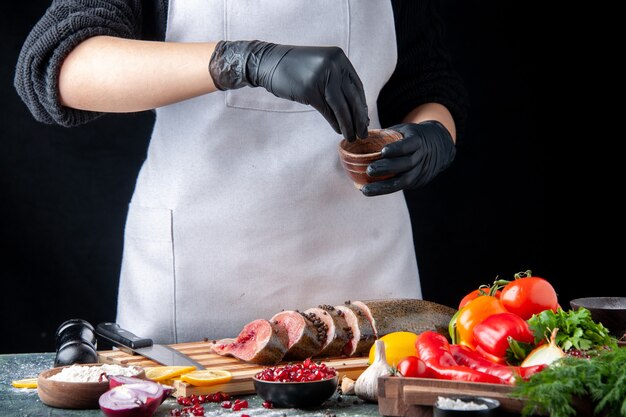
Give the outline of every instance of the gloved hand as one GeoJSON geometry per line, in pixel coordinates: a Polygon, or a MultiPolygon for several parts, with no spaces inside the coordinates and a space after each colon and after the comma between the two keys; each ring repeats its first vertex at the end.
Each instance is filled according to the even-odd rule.
{"type": "Polygon", "coordinates": [[[436,121],[425,121],[418,124],[414,123],[399,124],[388,128],[403,133],[403,139],[385,146],[382,150],[382,158],[371,163],[366,170],[367,174],[372,177],[388,174],[396,174],[391,179],[369,183],[363,186],[361,190],[364,195],[373,196],[387,194],[404,189],[413,189],[423,186],[429,182],[453,162],[456,152],[455,144],[448,130],[440,123],[436,121]]]}
{"type": "Polygon", "coordinates": [[[321,113],[337,133],[341,134],[349,141],[354,141],[357,135],[362,138],[366,137],[369,120],[364,90],[360,79],[351,63],[340,47],[295,46],[275,44],[254,40],[256,41],[219,41],[210,59],[209,71],[217,88],[221,90],[236,89],[246,86],[256,87],[261,86],[278,97],[312,106],[321,113]]]}

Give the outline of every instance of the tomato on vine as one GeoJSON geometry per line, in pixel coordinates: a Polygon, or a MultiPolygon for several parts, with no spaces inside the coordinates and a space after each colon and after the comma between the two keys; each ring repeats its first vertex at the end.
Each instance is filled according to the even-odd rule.
{"type": "Polygon", "coordinates": [[[504,286],[499,298],[506,310],[518,315],[526,321],[534,314],[538,314],[545,310],[551,310],[556,312],[559,306],[558,299],[555,289],[546,279],[532,275],[532,271],[528,271],[515,274],[515,279],[504,286]]]}

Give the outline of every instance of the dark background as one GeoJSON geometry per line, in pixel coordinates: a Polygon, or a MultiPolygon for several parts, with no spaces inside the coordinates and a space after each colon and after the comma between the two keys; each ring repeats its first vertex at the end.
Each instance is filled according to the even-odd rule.
{"type": "MultiPolygon", "coordinates": [[[[462,296],[480,284],[492,282],[496,276],[510,279],[515,272],[528,269],[550,280],[557,290],[561,304],[567,307],[569,299],[587,295],[614,295],[599,285],[571,285],[572,279],[589,273],[584,248],[596,229],[585,225],[585,209],[591,205],[578,195],[570,194],[572,161],[563,161],[547,147],[558,140],[539,127],[545,97],[538,81],[546,77],[546,62],[539,57],[546,43],[541,24],[529,2],[447,0],[443,2],[449,48],[470,93],[471,107],[469,123],[454,165],[426,189],[407,192],[425,298],[455,307],[462,296]],[[580,219],[573,229],[561,215],[580,219]]],[[[5,323],[0,342],[0,353],[54,351],[54,333],[59,324],[70,318],[80,317],[94,323],[114,320],[117,281],[120,265],[124,219],[138,169],[145,155],[153,114],[110,115],[83,127],[68,129],[36,123],[12,87],[14,66],[23,40],[49,3],[41,0],[27,2],[9,2],[0,18],[2,32],[0,82],[2,89],[0,136],[2,144],[0,155],[0,234],[3,244],[0,254],[0,276],[2,284],[0,310],[5,323]]]]}

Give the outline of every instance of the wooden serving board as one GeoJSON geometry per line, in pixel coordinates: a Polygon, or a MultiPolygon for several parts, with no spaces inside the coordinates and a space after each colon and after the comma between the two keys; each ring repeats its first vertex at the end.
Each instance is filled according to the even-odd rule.
{"type": "Polygon", "coordinates": [[[508,396],[514,388],[506,385],[419,378],[381,377],[379,381],[378,396],[379,411],[381,415],[388,416],[419,417],[433,417],[433,411],[432,406],[436,403],[439,396],[482,396],[492,398],[500,401],[500,410],[513,413],[519,413],[524,405],[523,400],[508,396]]]}
{"type": "MultiPolygon", "coordinates": [[[[378,394],[378,402],[380,414],[387,417],[395,416],[408,417],[433,417],[433,406],[437,401],[439,396],[447,397],[470,396],[480,396],[495,399],[500,402],[500,412],[510,415],[519,415],[525,404],[524,399],[512,397],[513,386],[508,385],[444,380],[421,378],[407,378],[391,376],[379,377],[378,394]]],[[[593,404],[589,397],[574,397],[571,404],[578,416],[591,416],[593,412],[593,404]]],[[[545,416],[546,414],[536,413],[532,416],[545,416]]]]}
{"type": "MultiPolygon", "coordinates": [[[[184,396],[206,394],[220,391],[235,395],[251,394],[255,393],[252,377],[258,372],[264,368],[264,366],[246,363],[234,358],[210,353],[211,342],[192,342],[188,343],[174,344],[169,346],[189,356],[209,369],[220,369],[230,371],[233,375],[233,379],[227,383],[205,387],[194,386],[178,380],[171,382],[175,389],[173,396],[184,396]]],[[[368,357],[338,357],[320,359],[323,363],[334,368],[338,371],[340,381],[344,375],[354,380],[367,368],[368,357]]],[[[142,356],[134,354],[118,349],[107,351],[98,351],[99,362],[126,365],[134,365],[144,367],[160,366],[161,365],[142,356]]]]}

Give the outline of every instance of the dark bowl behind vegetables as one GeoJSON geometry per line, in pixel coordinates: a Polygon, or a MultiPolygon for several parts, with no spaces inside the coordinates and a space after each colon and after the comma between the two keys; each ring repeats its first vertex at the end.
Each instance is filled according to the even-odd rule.
{"type": "Polygon", "coordinates": [[[570,301],[570,306],[576,310],[583,307],[589,310],[594,321],[600,323],[608,329],[611,334],[622,341],[626,341],[624,337],[626,334],[626,297],[586,297],[574,299],[570,301]]]}

